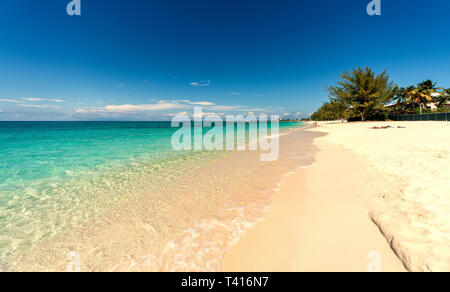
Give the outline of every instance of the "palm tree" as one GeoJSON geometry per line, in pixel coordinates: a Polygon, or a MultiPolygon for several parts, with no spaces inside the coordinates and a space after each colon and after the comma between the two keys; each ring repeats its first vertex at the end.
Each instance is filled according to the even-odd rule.
{"type": "Polygon", "coordinates": [[[408,88],[407,88],[401,87],[403,88],[399,88],[395,97],[394,96],[394,101],[396,101],[395,108],[396,106],[397,112],[403,113],[405,104],[407,102],[408,96],[408,88]]]}
{"type": "Polygon", "coordinates": [[[408,98],[415,104],[415,103],[419,104],[420,110],[420,114],[424,113],[423,112],[423,109],[426,108],[427,103],[433,101],[435,94],[440,93],[438,88],[436,87],[436,83],[433,83],[430,79],[419,84],[415,87],[412,86],[408,88],[407,93],[408,98]]]}
{"type": "Polygon", "coordinates": [[[439,96],[437,96],[436,95],[435,100],[438,104],[438,107],[441,107],[447,103],[450,99],[450,88],[446,89],[444,89],[439,96]]]}
{"type": "Polygon", "coordinates": [[[404,90],[405,100],[409,101],[412,105],[413,109],[415,109],[416,100],[417,92],[417,88],[414,86],[409,86],[404,90]]]}

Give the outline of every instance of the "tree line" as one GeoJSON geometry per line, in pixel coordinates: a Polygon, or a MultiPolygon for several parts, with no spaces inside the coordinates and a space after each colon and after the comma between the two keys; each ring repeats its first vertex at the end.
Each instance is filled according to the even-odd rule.
{"type": "Polygon", "coordinates": [[[450,89],[438,87],[437,84],[429,80],[420,83],[415,86],[403,87],[397,86],[390,78],[386,71],[377,74],[369,67],[363,68],[359,67],[349,72],[347,71],[340,76],[340,81],[336,82],[335,86],[331,86],[327,88],[329,95],[329,101],[325,102],[315,113],[311,115],[311,120],[357,120],[361,121],[372,120],[385,120],[391,114],[407,114],[428,112],[428,105],[432,103],[437,111],[442,111],[450,102],[450,89]]]}

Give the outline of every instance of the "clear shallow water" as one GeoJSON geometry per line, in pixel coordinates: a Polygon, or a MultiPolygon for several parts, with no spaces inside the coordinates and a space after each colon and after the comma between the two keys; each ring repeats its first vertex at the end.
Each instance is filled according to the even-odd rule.
{"type": "MultiPolygon", "coordinates": [[[[171,147],[171,138],[176,129],[170,127],[170,123],[165,122],[0,122],[0,263],[9,256],[24,249],[28,249],[37,243],[78,225],[129,199],[151,192],[152,188],[171,182],[175,178],[222,156],[225,152],[174,152],[171,147]]],[[[303,126],[298,123],[280,123],[281,131],[303,126]]]]}

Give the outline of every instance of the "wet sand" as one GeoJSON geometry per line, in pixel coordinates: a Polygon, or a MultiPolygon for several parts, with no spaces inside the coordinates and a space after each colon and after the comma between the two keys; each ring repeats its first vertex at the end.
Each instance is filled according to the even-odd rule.
{"type": "Polygon", "coordinates": [[[393,271],[450,271],[450,207],[448,178],[450,174],[450,123],[437,122],[426,122],[322,123],[311,131],[327,134],[315,139],[314,143],[320,150],[315,164],[309,168],[299,172],[286,180],[265,218],[246,234],[238,244],[227,251],[222,264],[223,271],[393,271]]]}
{"type": "Polygon", "coordinates": [[[313,139],[322,134],[309,132],[302,129],[280,136],[280,158],[273,162],[260,162],[260,151],[237,151],[197,169],[192,170],[184,176],[173,180],[170,184],[151,191],[148,195],[134,199],[115,208],[103,215],[61,235],[51,238],[32,249],[16,256],[8,264],[7,269],[17,271],[65,271],[73,258],[67,255],[79,255],[80,271],[220,271],[222,258],[227,249],[235,243],[257,222],[263,219],[280,182],[288,175],[302,166],[310,165],[314,160],[315,148],[312,143],[313,139]]]}
{"type": "Polygon", "coordinates": [[[263,221],[259,222],[234,246],[228,250],[222,263],[222,270],[232,272],[252,271],[281,272],[306,271],[350,271],[361,272],[378,270],[383,271],[406,271],[377,227],[369,217],[371,197],[375,190],[370,187],[370,181],[379,180],[379,174],[375,172],[368,172],[366,163],[358,159],[353,154],[339,146],[328,142],[321,137],[313,143],[320,149],[316,157],[317,161],[310,167],[298,170],[298,172],[288,177],[282,185],[263,221]]]}

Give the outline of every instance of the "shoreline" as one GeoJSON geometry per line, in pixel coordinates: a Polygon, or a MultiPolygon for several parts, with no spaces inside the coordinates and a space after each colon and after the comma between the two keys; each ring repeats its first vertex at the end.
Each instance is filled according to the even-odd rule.
{"type": "Polygon", "coordinates": [[[81,255],[81,271],[174,271],[191,272],[220,271],[227,272],[356,271],[445,271],[449,262],[447,249],[450,207],[447,200],[448,185],[435,184],[433,179],[444,180],[447,176],[450,137],[443,135],[450,124],[427,122],[388,123],[390,128],[376,130],[371,127],[387,123],[328,124],[298,129],[280,135],[280,160],[262,164],[259,151],[234,152],[173,181],[170,185],[133,200],[77,228],[57,237],[15,257],[9,266],[11,270],[26,271],[65,271],[68,253],[75,251],[81,255]],[[416,161],[419,153],[426,153],[426,160],[416,161]],[[424,176],[430,180],[419,181],[424,176]]]}
{"type": "Polygon", "coordinates": [[[409,271],[415,272],[426,271],[441,272],[450,270],[450,220],[449,185],[445,183],[450,175],[449,122],[413,122],[324,123],[309,131],[326,135],[315,139],[314,144],[320,148],[315,164],[290,177],[282,186],[265,218],[247,233],[240,242],[227,251],[222,264],[222,271],[409,271]]]}
{"type": "Polygon", "coordinates": [[[31,250],[18,255],[9,262],[9,270],[32,271],[64,271],[67,263],[66,255],[74,251],[80,255],[81,271],[218,271],[223,254],[229,245],[239,240],[240,236],[256,222],[262,219],[280,182],[286,174],[300,166],[306,166],[313,162],[312,138],[318,134],[308,133],[304,127],[287,133],[280,133],[280,159],[272,162],[260,162],[260,151],[237,151],[197,169],[180,178],[174,179],[171,184],[128,202],[117,208],[68,232],[41,244],[31,250]]]}
{"type": "MultiPolygon", "coordinates": [[[[259,222],[243,236],[239,242],[228,250],[222,262],[222,272],[252,272],[263,271],[267,272],[330,271],[348,271],[363,272],[370,268],[368,259],[374,251],[381,257],[381,270],[401,272],[406,270],[369,216],[370,208],[370,195],[367,193],[363,195],[355,191],[354,180],[359,179],[353,169],[361,169],[365,163],[339,146],[325,141],[326,137],[315,138],[314,145],[320,149],[316,156],[316,162],[307,168],[302,168],[288,177],[283,183],[263,221],[259,222]]],[[[360,184],[355,188],[362,190],[365,186],[360,184]]],[[[307,131],[316,131],[313,127],[307,131]]]]}

